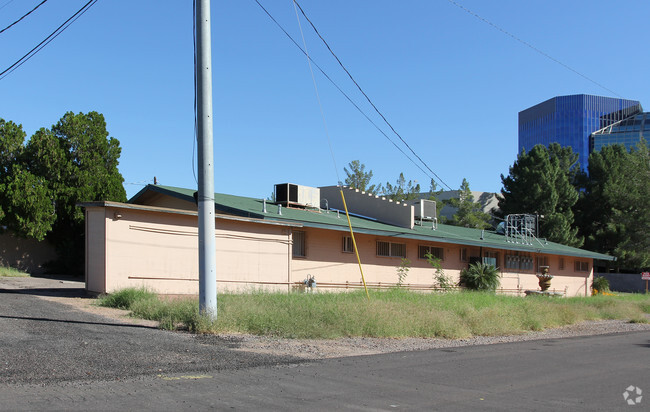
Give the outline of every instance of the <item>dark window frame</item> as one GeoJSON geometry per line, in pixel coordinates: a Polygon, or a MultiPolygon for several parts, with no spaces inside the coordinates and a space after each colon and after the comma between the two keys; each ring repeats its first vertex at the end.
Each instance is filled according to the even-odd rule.
{"type": "Polygon", "coordinates": [[[292,257],[297,258],[304,258],[307,256],[306,249],[306,232],[299,230],[294,230],[292,234],[293,245],[292,248],[292,257]],[[299,245],[299,248],[296,248],[296,245],[299,245]]]}

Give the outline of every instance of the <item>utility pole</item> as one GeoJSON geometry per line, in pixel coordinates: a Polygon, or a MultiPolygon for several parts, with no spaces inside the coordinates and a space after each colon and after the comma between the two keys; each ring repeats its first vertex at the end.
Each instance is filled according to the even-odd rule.
{"type": "Polygon", "coordinates": [[[216,253],[214,191],[213,118],[212,104],[211,45],[210,0],[196,0],[196,76],[198,152],[198,222],[199,244],[199,296],[200,312],[216,319],[217,315],[216,253]]]}

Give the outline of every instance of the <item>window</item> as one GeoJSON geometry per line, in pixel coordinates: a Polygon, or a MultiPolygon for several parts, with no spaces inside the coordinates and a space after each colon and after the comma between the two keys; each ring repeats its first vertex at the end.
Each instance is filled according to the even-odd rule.
{"type": "Polygon", "coordinates": [[[418,257],[421,259],[427,259],[427,254],[431,254],[434,258],[441,260],[445,259],[444,258],[444,252],[443,248],[423,245],[419,245],[418,257]]]}
{"type": "Polygon", "coordinates": [[[394,257],[399,257],[406,258],[406,244],[400,243],[395,243],[383,241],[377,241],[377,256],[394,257]]]}
{"type": "Polygon", "coordinates": [[[548,261],[549,263],[548,256],[538,256],[536,259],[537,262],[535,270],[540,273],[542,272],[541,267],[544,266],[549,266],[548,261]]]}
{"type": "Polygon", "coordinates": [[[526,270],[531,271],[529,270],[534,270],[533,265],[533,258],[529,256],[521,256],[520,259],[520,269],[522,270],[526,270]]]}
{"type": "Polygon", "coordinates": [[[559,269],[562,270],[563,270],[565,265],[564,263],[564,259],[565,258],[561,257],[559,259],[559,269]]]}
{"type": "Polygon", "coordinates": [[[505,268],[508,269],[519,269],[519,256],[513,255],[506,255],[505,258],[505,268]]]}
{"type": "Polygon", "coordinates": [[[589,263],[586,261],[575,261],[575,271],[578,272],[588,272],[589,270],[589,263]]]}
{"type": "Polygon", "coordinates": [[[305,232],[303,231],[293,230],[293,242],[292,255],[295,257],[306,257],[305,232]]]}
{"type": "Polygon", "coordinates": [[[505,255],[505,269],[515,269],[527,271],[533,271],[533,258],[524,254],[518,255],[505,255]]]}
{"type": "Polygon", "coordinates": [[[342,248],[342,252],[347,253],[352,253],[354,252],[354,248],[351,236],[345,236],[341,239],[343,240],[342,248]]]}
{"type": "Polygon", "coordinates": [[[498,252],[490,251],[486,251],[482,260],[484,264],[491,265],[494,267],[498,267],[499,258],[499,254],[498,252]]]}
{"type": "Polygon", "coordinates": [[[460,261],[463,262],[468,262],[468,252],[467,248],[461,248],[460,251],[460,261]]]}

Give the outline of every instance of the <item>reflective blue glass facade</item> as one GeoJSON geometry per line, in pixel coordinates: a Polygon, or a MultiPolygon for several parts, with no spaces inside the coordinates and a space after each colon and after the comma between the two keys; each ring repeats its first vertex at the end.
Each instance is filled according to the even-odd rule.
{"type": "Polygon", "coordinates": [[[650,136],[650,112],[646,112],[635,115],[606,127],[593,133],[590,140],[590,149],[593,151],[599,151],[603,146],[615,144],[623,144],[629,149],[633,147],[644,137],[647,141],[650,136]]]}
{"type": "Polygon", "coordinates": [[[641,112],[642,108],[638,101],[590,95],[580,94],[581,95],[558,96],[519,112],[519,153],[523,149],[528,151],[538,144],[548,145],[555,142],[563,146],[571,146],[574,152],[579,153],[579,161],[582,168],[586,170],[590,148],[590,135],[594,132],[641,112]]]}

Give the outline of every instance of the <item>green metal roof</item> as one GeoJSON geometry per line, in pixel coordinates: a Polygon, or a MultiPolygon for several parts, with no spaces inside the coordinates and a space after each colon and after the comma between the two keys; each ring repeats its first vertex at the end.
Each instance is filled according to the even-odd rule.
{"type": "MultiPolygon", "coordinates": [[[[562,255],[607,260],[615,260],[611,256],[559,244],[541,239],[532,244],[514,243],[506,241],[506,237],[491,231],[440,224],[433,230],[431,226],[416,226],[412,229],[404,228],[379,222],[371,219],[354,216],[350,216],[354,232],[381,236],[482,247],[545,254],[562,255]]],[[[266,204],[267,213],[263,212],[264,205],[263,199],[259,199],[215,193],[215,209],[219,212],[245,217],[298,223],[305,227],[326,229],[348,232],[347,220],[343,212],[292,208],[282,207],[279,215],[277,205],[270,202],[266,204]]],[[[148,185],[131,199],[128,203],[139,203],[146,202],[146,194],[151,192],[169,195],[193,203],[195,190],[157,185],[148,185]]]]}

